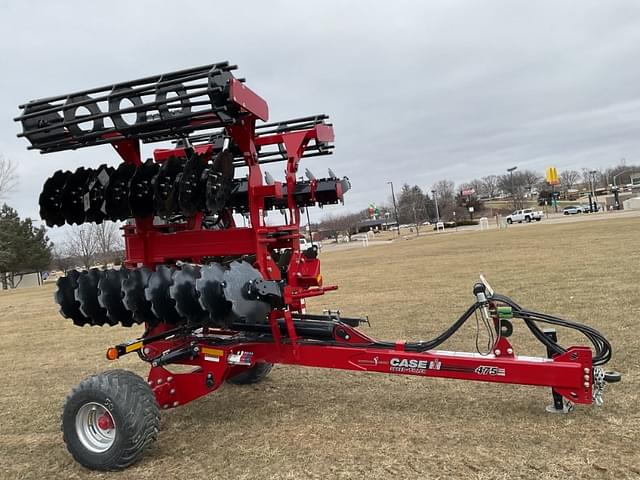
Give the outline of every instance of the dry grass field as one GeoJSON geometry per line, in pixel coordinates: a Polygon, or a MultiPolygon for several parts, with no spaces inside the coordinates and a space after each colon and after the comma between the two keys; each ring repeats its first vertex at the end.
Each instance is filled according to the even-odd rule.
{"type": "MultiPolygon", "coordinates": [[[[74,327],[57,314],[52,287],[0,293],[0,364],[3,370],[0,403],[0,479],[32,479],[127,478],[160,480],[173,478],[266,479],[372,479],[376,478],[483,479],[565,479],[640,478],[640,415],[638,394],[640,383],[640,297],[638,287],[640,248],[640,217],[561,224],[534,224],[502,231],[430,235],[384,245],[322,253],[325,283],[338,283],[341,290],[312,301],[311,310],[339,306],[344,314],[369,315],[373,327],[363,327],[370,336],[391,340],[431,338],[451,323],[472,302],[471,287],[482,271],[498,291],[511,296],[522,305],[588,323],[606,334],[615,348],[612,366],[624,374],[622,383],[609,387],[603,408],[581,406],[568,416],[549,415],[543,409],[551,400],[549,389],[278,366],[264,383],[249,387],[229,386],[177,410],[163,413],[160,440],[148,450],[141,461],[124,473],[101,474],[85,470],[73,462],[60,439],[59,418],[65,394],[85,376],[111,367],[128,368],[144,375],[146,366],[132,356],[110,365],[104,358],[105,347],[140,334],[138,329],[74,327]]],[[[545,354],[520,324],[513,338],[517,353],[545,354]]],[[[470,322],[444,348],[474,350],[475,325],[470,322]]],[[[579,337],[560,331],[563,343],[582,342],[579,337]]]]}

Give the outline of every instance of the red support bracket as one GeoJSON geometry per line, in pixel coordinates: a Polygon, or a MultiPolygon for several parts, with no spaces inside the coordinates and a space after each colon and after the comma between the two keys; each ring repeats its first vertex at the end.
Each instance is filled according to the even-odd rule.
{"type": "Polygon", "coordinates": [[[140,148],[140,144],[139,140],[135,139],[127,139],[125,140],[120,140],[112,142],[111,144],[116,151],[125,162],[135,164],[133,165],[138,165],[142,164],[140,148]]]}

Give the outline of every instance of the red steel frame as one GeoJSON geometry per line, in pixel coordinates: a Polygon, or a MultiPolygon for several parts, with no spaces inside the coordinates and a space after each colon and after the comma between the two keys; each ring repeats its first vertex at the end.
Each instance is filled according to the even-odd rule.
{"type": "MultiPolygon", "coordinates": [[[[239,337],[237,342],[228,342],[234,332],[205,328],[200,335],[154,341],[142,346],[141,342],[131,342],[129,351],[142,350],[144,358],[153,359],[163,352],[196,341],[198,353],[195,357],[173,362],[194,367],[190,373],[177,373],[164,366],[152,367],[148,378],[160,406],[169,408],[185,404],[218,388],[228,378],[260,362],[279,363],[359,371],[389,373],[530,385],[546,386],[574,403],[592,403],[592,353],[589,347],[571,347],[563,354],[550,359],[517,356],[507,338],[499,337],[490,355],[440,351],[413,352],[405,350],[405,343],[398,340],[393,348],[379,348],[374,341],[355,328],[341,323],[336,324],[334,340],[330,342],[309,341],[299,338],[294,327],[292,312],[304,312],[304,298],[323,294],[338,287],[322,285],[319,260],[306,258],[300,251],[300,211],[293,198],[299,162],[309,141],[332,142],[334,137],[331,125],[319,124],[304,130],[256,136],[256,119],[267,120],[267,103],[240,83],[232,92],[232,100],[242,107],[246,114],[239,123],[225,129],[243,153],[248,172],[250,227],[231,226],[223,230],[206,230],[201,227],[202,215],[197,215],[186,224],[174,225],[169,233],[166,226],[155,226],[151,218],[135,219],[135,224],[125,227],[126,264],[133,267],[143,265],[153,268],[157,265],[181,260],[199,263],[203,257],[256,255],[255,265],[267,280],[280,280],[280,270],[272,258],[274,249],[291,248],[292,252],[284,292],[285,309],[273,309],[270,318],[273,342],[248,342],[239,337]],[[282,198],[282,184],[265,185],[257,154],[259,148],[267,145],[282,145],[287,153],[286,183],[288,190],[288,220],[284,225],[266,226],[263,217],[265,198],[271,196],[282,198]],[[278,319],[284,319],[287,335],[282,337],[278,319]],[[243,352],[243,365],[231,364],[243,352]]],[[[140,165],[141,159],[138,139],[116,141],[113,146],[125,161],[140,165]]],[[[154,151],[154,159],[160,162],[171,156],[186,155],[184,149],[154,151]]],[[[212,145],[198,145],[195,150],[209,159],[212,152],[212,145]]],[[[165,323],[146,332],[148,336],[159,334],[168,329],[165,323]]]]}

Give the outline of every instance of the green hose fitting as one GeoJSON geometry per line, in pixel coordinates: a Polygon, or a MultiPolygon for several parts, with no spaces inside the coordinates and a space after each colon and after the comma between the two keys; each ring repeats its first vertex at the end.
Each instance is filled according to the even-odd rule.
{"type": "Polygon", "coordinates": [[[495,309],[500,319],[512,319],[513,317],[513,312],[511,307],[509,306],[500,306],[495,309]]]}

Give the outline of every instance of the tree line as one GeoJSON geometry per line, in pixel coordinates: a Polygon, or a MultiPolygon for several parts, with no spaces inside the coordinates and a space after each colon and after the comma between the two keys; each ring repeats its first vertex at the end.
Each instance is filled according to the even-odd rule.
{"type": "MultiPolygon", "coordinates": [[[[79,266],[89,269],[99,263],[103,264],[119,262],[123,256],[123,247],[118,225],[111,222],[68,227],[64,240],[57,246],[47,237],[45,225],[36,226],[31,218],[21,218],[16,210],[5,203],[0,209],[0,282],[2,289],[15,288],[19,285],[25,274],[46,271],[52,268],[65,270],[79,266]]],[[[4,199],[17,187],[17,178],[15,164],[0,154],[0,199],[4,199]]]]}
{"type": "MultiPolygon", "coordinates": [[[[550,193],[554,188],[547,183],[543,174],[530,169],[518,169],[512,172],[499,175],[488,175],[465,182],[457,186],[451,180],[445,179],[435,182],[429,191],[425,191],[419,186],[405,183],[396,194],[396,204],[399,224],[410,224],[418,226],[426,221],[445,220],[458,220],[473,216],[468,207],[474,207],[475,212],[482,208],[482,201],[494,199],[503,196],[512,200],[520,208],[534,193],[541,194],[550,193]],[[474,191],[473,195],[462,195],[466,192],[474,191]]],[[[631,183],[631,174],[640,172],[640,165],[630,165],[623,162],[619,165],[602,169],[566,169],[558,173],[560,184],[554,189],[565,194],[574,189],[586,190],[607,188],[611,185],[625,185],[631,183]]],[[[314,228],[318,230],[331,232],[333,236],[350,235],[354,233],[359,222],[369,217],[368,208],[355,213],[335,214],[325,216],[314,228]]],[[[381,219],[395,222],[395,213],[393,200],[390,196],[386,202],[378,207],[381,219]]]]}

